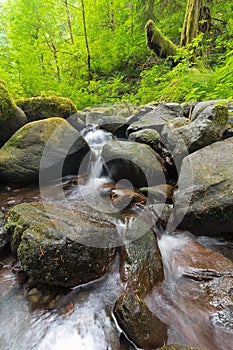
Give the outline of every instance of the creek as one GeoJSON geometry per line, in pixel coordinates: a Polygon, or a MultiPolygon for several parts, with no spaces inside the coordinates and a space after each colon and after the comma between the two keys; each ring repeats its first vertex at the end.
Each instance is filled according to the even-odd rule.
{"type": "MultiPolygon", "coordinates": [[[[0,350],[74,350],[118,350],[137,349],[130,342],[120,340],[120,331],[112,316],[112,309],[117,298],[123,289],[119,274],[119,260],[118,256],[110,271],[101,279],[72,289],[67,297],[73,306],[72,312],[63,315],[58,307],[51,310],[40,308],[32,308],[24,289],[11,269],[12,258],[8,256],[0,260],[4,266],[0,269],[0,350]]],[[[188,232],[177,232],[174,236],[160,231],[159,242],[165,273],[165,280],[154,288],[145,300],[150,309],[169,326],[168,343],[180,343],[207,350],[226,350],[233,341],[232,332],[222,328],[220,315],[214,313],[212,308],[203,300],[203,284],[191,278],[185,278],[183,272],[189,263],[186,254],[179,254],[185,245],[189,246],[194,242],[223,253],[227,256],[232,247],[231,243],[226,240],[207,237],[195,237],[188,232]]],[[[90,176],[77,184],[73,183],[61,196],[54,185],[54,191],[47,191],[48,200],[59,203],[64,202],[86,205],[88,212],[95,210],[96,216],[100,212],[110,216],[118,226],[119,235],[124,229],[124,225],[108,202],[98,195],[98,187],[112,180],[102,172],[101,149],[105,142],[111,139],[112,135],[94,127],[91,127],[83,133],[92,150],[92,156],[89,166],[90,176]]],[[[2,193],[0,204],[3,210],[8,210],[12,205],[22,202],[40,200],[40,191],[34,187],[25,189],[18,189],[2,193]]],[[[67,177],[65,184],[69,184],[70,179],[67,177]]]]}

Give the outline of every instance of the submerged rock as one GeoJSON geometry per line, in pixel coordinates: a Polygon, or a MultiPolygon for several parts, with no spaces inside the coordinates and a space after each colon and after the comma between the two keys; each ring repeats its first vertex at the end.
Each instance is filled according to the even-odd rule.
{"type": "Polygon", "coordinates": [[[17,105],[25,112],[28,121],[31,122],[37,120],[55,117],[67,118],[78,111],[75,106],[71,100],[67,98],[54,96],[52,97],[47,97],[39,96],[37,97],[28,98],[17,101],[17,105]]]}
{"type": "Polygon", "coordinates": [[[0,147],[3,146],[6,141],[21,127],[25,124],[26,124],[27,120],[26,116],[22,110],[18,107],[16,105],[11,95],[2,81],[0,81],[0,147]]]}
{"type": "Polygon", "coordinates": [[[226,232],[233,233],[233,184],[232,180],[233,168],[233,137],[223,141],[217,142],[202,149],[190,155],[183,160],[178,185],[178,191],[175,195],[175,207],[174,222],[178,224],[180,228],[189,230],[194,233],[200,235],[214,235],[226,232]]]}
{"type": "Polygon", "coordinates": [[[122,293],[116,302],[113,312],[116,319],[120,327],[126,334],[129,339],[134,342],[134,344],[140,348],[145,349],[154,349],[162,345],[166,342],[167,338],[167,326],[155,315],[151,312],[144,301],[134,294],[122,293]]]}
{"type": "Polygon", "coordinates": [[[15,133],[2,148],[0,151],[0,179],[11,182],[27,184],[31,182],[38,182],[40,172],[45,174],[44,178],[48,180],[58,178],[66,175],[77,174],[80,165],[84,157],[89,151],[89,147],[84,139],[68,122],[61,118],[49,118],[44,120],[32,122],[27,124],[15,133]]]}
{"type": "Polygon", "coordinates": [[[110,198],[113,206],[117,208],[122,209],[129,207],[131,207],[136,204],[144,204],[146,201],[147,200],[145,196],[144,195],[129,189],[112,189],[110,194],[110,198]]]}
{"type": "Polygon", "coordinates": [[[27,203],[15,206],[9,212],[6,229],[11,238],[11,243],[12,251],[20,261],[25,272],[36,282],[41,282],[54,285],[73,287],[96,279],[104,275],[111,265],[115,256],[115,248],[105,248],[106,237],[114,240],[116,233],[115,227],[112,223],[99,219],[59,206],[47,203],[44,209],[43,204],[33,203],[27,203]]]}
{"type": "Polygon", "coordinates": [[[104,163],[104,165],[110,177],[116,182],[125,179],[131,182],[133,186],[140,187],[165,183],[164,167],[162,163],[161,157],[148,146],[134,142],[120,141],[111,141],[104,145],[102,152],[102,156],[104,163]]]}
{"type": "Polygon", "coordinates": [[[166,184],[162,184],[160,185],[149,187],[143,187],[139,189],[140,192],[146,196],[147,196],[149,201],[153,203],[158,203],[160,202],[165,203],[166,201],[171,202],[172,202],[173,198],[174,187],[170,185],[166,184]]]}

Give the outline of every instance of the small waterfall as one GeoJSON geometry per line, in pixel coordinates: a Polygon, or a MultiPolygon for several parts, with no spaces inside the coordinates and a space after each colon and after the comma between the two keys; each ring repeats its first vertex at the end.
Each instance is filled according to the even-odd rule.
{"type": "Polygon", "coordinates": [[[97,125],[90,125],[82,131],[82,135],[85,139],[91,148],[92,154],[90,165],[90,179],[97,179],[101,177],[102,171],[102,166],[103,164],[101,158],[101,152],[103,147],[106,142],[112,140],[114,136],[110,133],[102,129],[99,129],[97,125]]]}

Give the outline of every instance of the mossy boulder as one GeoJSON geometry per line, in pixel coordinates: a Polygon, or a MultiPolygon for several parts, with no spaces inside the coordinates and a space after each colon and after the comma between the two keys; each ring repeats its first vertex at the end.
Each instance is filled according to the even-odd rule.
{"type": "Polygon", "coordinates": [[[122,293],[118,299],[115,304],[113,312],[116,319],[120,327],[134,344],[141,349],[154,349],[162,345],[166,342],[167,338],[167,327],[157,316],[152,313],[146,304],[139,296],[132,293],[122,293]]]}
{"type": "Polygon", "coordinates": [[[67,121],[61,118],[49,118],[44,120],[32,122],[25,125],[14,134],[0,150],[0,179],[3,181],[26,184],[33,182],[38,182],[39,178],[39,174],[46,174],[48,180],[60,177],[70,174],[77,174],[80,164],[84,157],[89,151],[89,147],[79,132],[74,129],[67,121]]]}
{"type": "Polygon", "coordinates": [[[112,223],[92,217],[76,211],[48,203],[44,206],[39,203],[27,203],[17,205],[10,210],[8,214],[8,221],[6,225],[6,230],[11,239],[11,245],[13,254],[19,259],[25,272],[35,281],[55,285],[66,286],[73,287],[96,279],[100,277],[110,268],[115,256],[115,248],[105,248],[94,246],[94,242],[102,242],[106,234],[116,236],[116,228],[112,223]]]}
{"type": "Polygon", "coordinates": [[[134,187],[140,187],[158,184],[165,182],[164,169],[162,162],[161,157],[147,145],[141,144],[135,142],[119,141],[110,141],[103,146],[102,153],[102,157],[104,162],[104,166],[111,178],[116,182],[126,178],[134,187]]]}
{"type": "Polygon", "coordinates": [[[221,234],[225,232],[233,233],[233,184],[232,180],[233,168],[233,137],[226,140],[217,142],[191,154],[183,160],[178,185],[178,190],[175,195],[175,209],[174,222],[180,222],[180,228],[189,230],[195,234],[206,235],[210,235],[221,234]]]}
{"type": "Polygon", "coordinates": [[[0,147],[21,127],[27,122],[27,120],[26,116],[22,110],[18,107],[16,105],[10,93],[3,82],[0,82],[0,147]]]}
{"type": "Polygon", "coordinates": [[[161,254],[159,249],[157,239],[153,231],[148,229],[145,223],[143,228],[143,220],[137,217],[131,225],[126,233],[126,238],[131,237],[132,241],[127,242],[121,249],[121,266],[120,271],[121,279],[125,284],[125,290],[129,292],[133,292],[144,298],[152,289],[156,285],[163,280],[164,276],[161,254]],[[138,238],[140,231],[142,236],[138,238]],[[144,235],[143,232],[147,231],[144,235]],[[135,234],[135,239],[133,240],[135,234]]]}
{"type": "Polygon", "coordinates": [[[66,119],[77,112],[76,106],[74,104],[70,99],[62,97],[45,97],[39,96],[37,97],[28,98],[17,101],[17,105],[23,110],[26,115],[29,122],[42,119],[54,117],[58,117],[66,119]]]}

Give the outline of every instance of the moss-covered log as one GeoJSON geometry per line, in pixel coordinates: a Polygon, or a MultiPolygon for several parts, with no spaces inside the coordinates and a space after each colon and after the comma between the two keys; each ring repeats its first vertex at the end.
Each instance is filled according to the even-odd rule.
{"type": "Polygon", "coordinates": [[[176,55],[177,50],[177,46],[169,39],[163,35],[161,31],[156,27],[154,22],[150,19],[146,24],[145,30],[146,29],[147,42],[147,46],[156,53],[157,56],[165,59],[171,56],[171,57],[176,55]]]}
{"type": "Polygon", "coordinates": [[[196,37],[198,30],[199,23],[200,9],[201,9],[203,4],[203,0],[188,0],[187,4],[185,17],[182,30],[180,42],[180,47],[185,46],[190,43],[196,37]]]}

